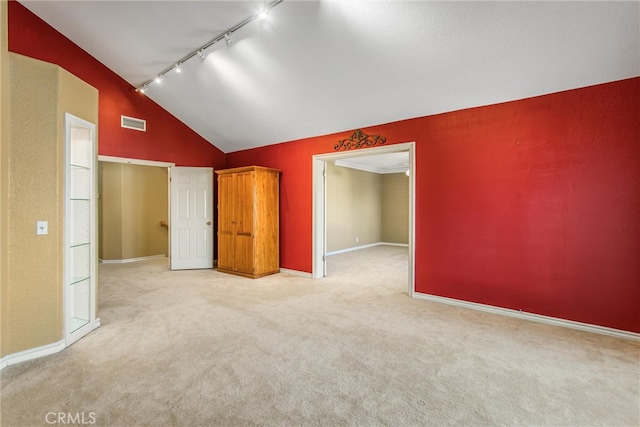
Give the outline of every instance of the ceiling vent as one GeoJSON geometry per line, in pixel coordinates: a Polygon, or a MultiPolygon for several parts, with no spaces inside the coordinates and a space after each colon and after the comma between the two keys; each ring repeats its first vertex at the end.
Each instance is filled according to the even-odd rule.
{"type": "Polygon", "coordinates": [[[122,115],[121,118],[121,127],[124,128],[136,130],[146,132],[146,120],[129,117],[122,115]]]}

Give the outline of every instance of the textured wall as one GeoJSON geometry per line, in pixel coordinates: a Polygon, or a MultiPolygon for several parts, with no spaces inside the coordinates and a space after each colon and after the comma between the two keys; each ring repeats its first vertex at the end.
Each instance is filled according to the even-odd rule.
{"type": "Polygon", "coordinates": [[[99,154],[130,158],[173,162],[180,166],[204,166],[218,168],[224,168],[225,155],[177,119],[148,98],[135,92],[135,88],[121,78],[17,2],[12,0],[8,5],[9,21],[8,47],[10,51],[59,65],[100,91],[98,136],[100,140],[99,154]],[[147,120],[148,132],[141,132],[120,127],[120,115],[130,116],[147,120]]]}
{"type": "Polygon", "coordinates": [[[58,139],[59,129],[57,107],[58,83],[58,67],[11,53],[10,60],[11,98],[10,103],[9,173],[10,177],[9,195],[8,276],[8,304],[7,323],[3,325],[2,332],[6,340],[3,350],[4,355],[55,342],[63,338],[62,295],[62,281],[63,267],[61,247],[64,235],[62,228],[63,193],[61,164],[62,148],[58,139]],[[49,224],[49,235],[37,236],[35,226],[37,220],[47,220],[49,224]]]}
{"type": "Polygon", "coordinates": [[[123,259],[168,254],[168,232],[166,228],[160,226],[160,220],[168,221],[168,173],[166,168],[125,164],[123,170],[123,199],[122,203],[123,245],[123,259]]]}
{"type": "Polygon", "coordinates": [[[409,178],[405,173],[382,174],[382,241],[388,243],[408,244],[409,240],[409,178]]]}
{"type": "MultiPolygon", "coordinates": [[[[9,178],[9,102],[10,82],[9,75],[10,71],[9,64],[9,57],[7,47],[7,2],[3,1],[0,4],[0,325],[8,325],[8,215],[8,204],[9,192],[8,188],[9,178]]],[[[8,334],[1,333],[0,338],[0,358],[6,354],[8,334]]]]}
{"type": "Polygon", "coordinates": [[[99,258],[105,260],[123,260],[122,247],[122,171],[124,164],[120,163],[103,162],[99,162],[99,191],[101,195],[99,202],[99,232],[101,236],[99,248],[99,258]]]}
{"type": "Polygon", "coordinates": [[[339,166],[327,161],[327,252],[380,242],[382,234],[381,210],[382,206],[382,175],[339,166]]]}
{"type": "Polygon", "coordinates": [[[100,258],[106,260],[119,260],[166,254],[168,253],[168,230],[160,225],[160,221],[168,221],[168,175],[167,168],[107,162],[100,162],[101,177],[100,181],[102,214],[99,222],[102,235],[100,258]]]}
{"type": "Polygon", "coordinates": [[[2,356],[59,341],[63,338],[64,310],[63,300],[64,180],[64,111],[93,122],[97,120],[97,91],[56,66],[15,54],[10,54],[10,131],[8,144],[10,185],[8,191],[8,279],[2,283],[7,311],[4,315],[2,333],[3,343],[2,356]],[[46,220],[49,224],[49,235],[36,235],[35,225],[37,220],[46,220]]]}
{"type": "MultiPolygon", "coordinates": [[[[387,138],[387,145],[415,140],[416,291],[631,331],[640,332],[640,169],[638,136],[640,132],[640,78],[635,78],[510,102],[390,123],[364,129],[367,134],[381,134],[387,138]]],[[[257,164],[282,170],[281,187],[281,267],[310,272],[312,263],[312,155],[334,152],[336,141],[350,136],[353,130],[227,154],[228,167],[257,164]]]]}

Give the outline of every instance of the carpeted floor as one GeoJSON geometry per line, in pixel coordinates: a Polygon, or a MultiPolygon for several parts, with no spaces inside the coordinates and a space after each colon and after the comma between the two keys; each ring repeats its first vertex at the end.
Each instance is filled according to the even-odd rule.
{"type": "Polygon", "coordinates": [[[207,270],[170,272],[165,259],[128,264],[100,265],[99,310],[102,326],[61,353],[7,367],[2,371],[1,422],[3,427],[59,425],[58,412],[73,420],[101,426],[182,426],[309,425],[332,426],[514,425],[524,426],[638,426],[640,422],[640,343],[407,298],[407,255],[405,247],[380,246],[329,257],[329,277],[315,280],[283,273],[253,280],[207,270]]]}

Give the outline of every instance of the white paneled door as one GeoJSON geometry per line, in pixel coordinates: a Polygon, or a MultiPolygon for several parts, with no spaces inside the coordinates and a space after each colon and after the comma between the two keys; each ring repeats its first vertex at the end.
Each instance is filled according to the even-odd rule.
{"type": "Polygon", "coordinates": [[[213,189],[212,185],[213,169],[201,167],[172,167],[170,171],[171,175],[170,188],[171,196],[170,243],[171,249],[170,253],[172,270],[193,269],[207,269],[213,267],[213,189]]]}

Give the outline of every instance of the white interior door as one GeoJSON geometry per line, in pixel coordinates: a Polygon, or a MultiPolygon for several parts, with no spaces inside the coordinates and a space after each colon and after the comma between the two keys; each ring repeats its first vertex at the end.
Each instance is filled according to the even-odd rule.
{"type": "Polygon", "coordinates": [[[191,269],[207,269],[213,267],[213,240],[214,236],[213,219],[213,169],[202,167],[171,167],[170,172],[170,187],[171,197],[170,242],[170,262],[172,270],[191,269]]]}

